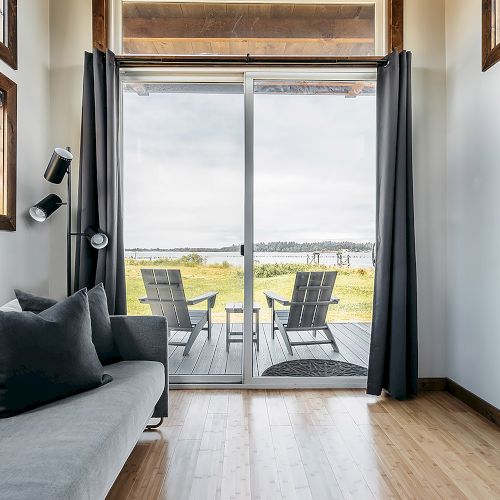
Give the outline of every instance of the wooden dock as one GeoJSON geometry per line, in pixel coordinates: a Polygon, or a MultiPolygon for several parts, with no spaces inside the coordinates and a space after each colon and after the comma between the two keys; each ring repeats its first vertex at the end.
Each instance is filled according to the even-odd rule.
{"type": "MultiPolygon", "coordinates": [[[[260,325],[260,348],[258,352],[254,344],[254,364],[260,376],[265,369],[272,365],[283,361],[295,359],[329,359],[343,361],[367,367],[368,363],[371,323],[334,323],[330,324],[339,348],[339,353],[335,353],[330,345],[293,346],[294,356],[289,355],[280,334],[276,332],[275,338],[271,339],[271,326],[268,322],[260,325]]],[[[242,344],[231,343],[229,353],[226,352],[225,335],[226,324],[217,323],[212,326],[212,337],[208,341],[206,332],[202,332],[196,340],[188,356],[182,356],[183,347],[169,346],[169,374],[174,375],[233,375],[241,373],[242,344]]],[[[313,340],[312,332],[293,332],[291,340],[313,340]]],[[[181,342],[187,334],[182,332],[173,332],[172,340],[181,342]]],[[[233,324],[232,329],[242,329],[242,324],[233,324]]],[[[318,331],[318,338],[324,334],[318,331]]]]}

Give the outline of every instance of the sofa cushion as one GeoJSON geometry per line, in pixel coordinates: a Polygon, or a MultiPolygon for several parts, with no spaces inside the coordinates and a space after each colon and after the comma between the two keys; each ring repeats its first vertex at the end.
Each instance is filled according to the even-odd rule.
{"type": "Polygon", "coordinates": [[[10,416],[75,393],[97,387],[110,381],[111,377],[105,374],[97,356],[91,337],[91,328],[88,299],[86,291],[81,291],[37,315],[29,312],[0,312],[0,417],[10,416]]]}
{"type": "Polygon", "coordinates": [[[17,299],[16,299],[7,303],[0,307],[0,311],[4,311],[5,312],[10,311],[19,312],[23,311],[17,299]]]}
{"type": "MultiPolygon", "coordinates": [[[[101,363],[105,365],[120,360],[114,343],[107,303],[107,299],[103,284],[100,283],[88,291],[88,296],[92,329],[92,340],[94,344],[101,363]]],[[[30,311],[38,314],[57,303],[56,299],[46,298],[16,289],[15,293],[23,311],[30,311]]]]}
{"type": "Polygon", "coordinates": [[[17,299],[23,311],[32,312],[38,314],[58,303],[58,301],[54,299],[40,296],[27,292],[17,289],[14,290],[17,299]]]}
{"type": "Polygon", "coordinates": [[[102,500],[109,490],[139,438],[163,390],[165,381],[164,368],[161,363],[148,361],[125,361],[106,367],[114,381],[106,385],[50,404],[15,417],[0,420],[0,497],[15,500],[35,499],[40,500],[102,500]]]}

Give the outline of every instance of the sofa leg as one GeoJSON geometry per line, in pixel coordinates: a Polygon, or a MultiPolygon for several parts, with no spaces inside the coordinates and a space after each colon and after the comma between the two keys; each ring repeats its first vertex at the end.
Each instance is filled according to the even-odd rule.
{"type": "Polygon", "coordinates": [[[149,431],[154,430],[158,428],[162,425],[164,419],[162,418],[164,417],[160,417],[159,421],[157,424],[147,425],[145,429],[145,431],[149,431]]]}

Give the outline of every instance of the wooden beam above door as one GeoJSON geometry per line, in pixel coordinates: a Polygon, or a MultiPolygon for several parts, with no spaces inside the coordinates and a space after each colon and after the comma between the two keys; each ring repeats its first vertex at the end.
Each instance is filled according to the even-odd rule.
{"type": "MultiPolygon", "coordinates": [[[[123,7],[124,53],[160,55],[181,54],[185,55],[207,53],[280,55],[295,54],[358,56],[374,54],[374,5],[366,4],[272,4],[222,4],[193,2],[163,3],[142,1],[138,2],[124,2],[123,7]]],[[[109,45],[108,33],[110,22],[110,0],[93,0],[93,35],[94,47],[104,51],[109,45]]],[[[403,50],[403,0],[388,0],[388,48],[403,50]]]]}

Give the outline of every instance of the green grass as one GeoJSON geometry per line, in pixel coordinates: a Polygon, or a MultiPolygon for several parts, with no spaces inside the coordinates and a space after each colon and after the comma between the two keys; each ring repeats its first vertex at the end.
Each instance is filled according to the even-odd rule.
{"type": "MultiPolygon", "coordinates": [[[[270,323],[270,314],[263,292],[270,289],[288,299],[290,299],[296,271],[330,270],[338,270],[334,291],[334,295],[340,299],[340,303],[329,308],[328,321],[339,321],[366,322],[371,321],[374,273],[373,269],[359,269],[339,268],[315,265],[289,264],[257,264],[254,271],[254,299],[261,304],[261,321],[270,323]]],[[[126,259],[126,271],[128,315],[151,315],[150,305],[140,304],[138,299],[145,295],[140,268],[171,268],[180,269],[187,298],[194,297],[208,291],[219,291],[213,314],[213,322],[225,322],[225,314],[224,307],[226,302],[243,302],[243,268],[232,266],[226,262],[221,264],[204,264],[198,260],[198,256],[188,256],[178,260],[166,259],[148,261],[126,259]]]]}

